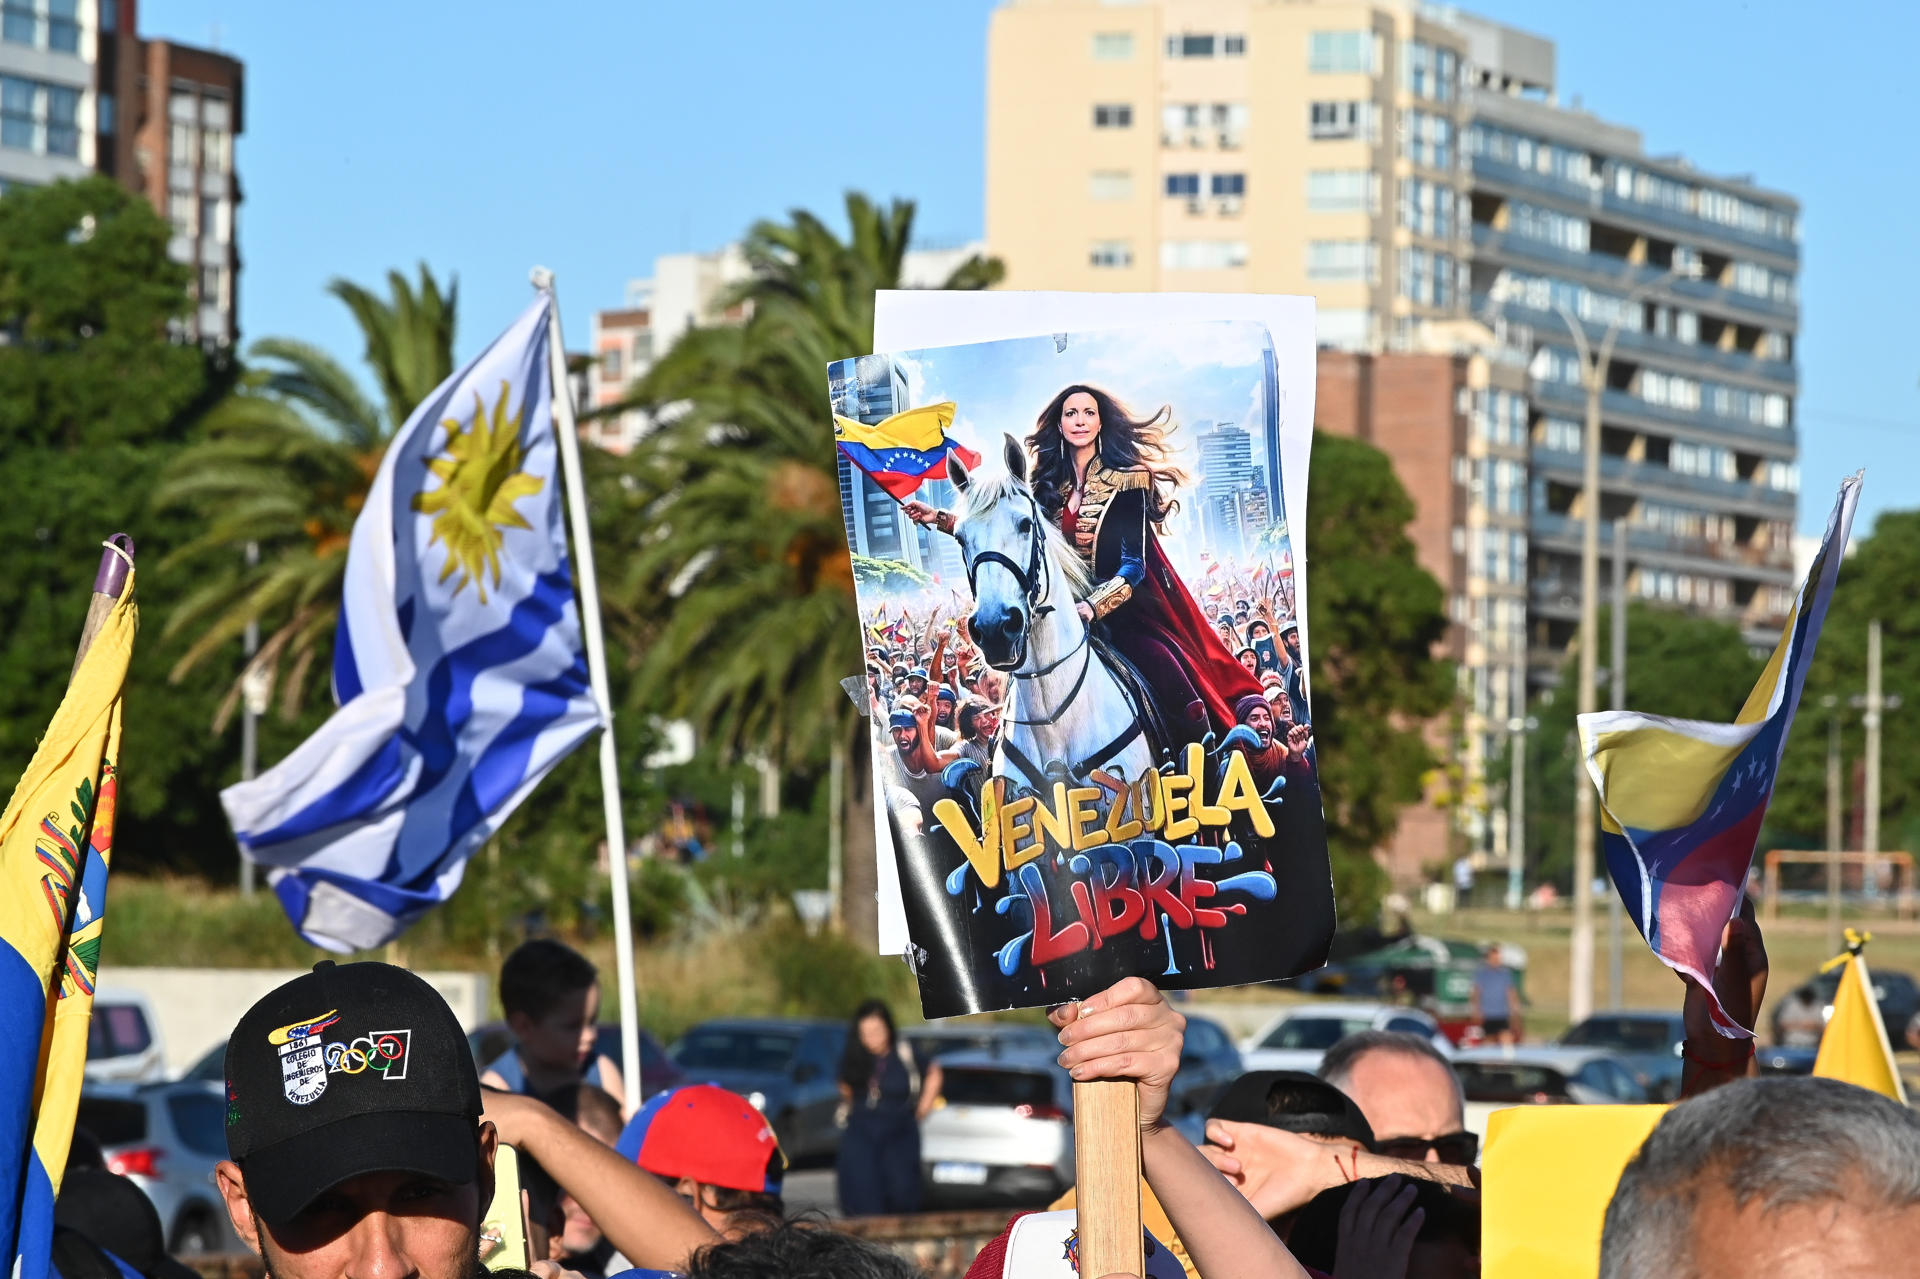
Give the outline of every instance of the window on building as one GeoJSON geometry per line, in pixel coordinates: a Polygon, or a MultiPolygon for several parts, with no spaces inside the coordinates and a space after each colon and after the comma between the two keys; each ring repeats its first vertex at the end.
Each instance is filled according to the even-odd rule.
{"type": "Polygon", "coordinates": [[[1698,411],[1701,404],[1701,383],[1691,378],[1647,368],[1640,374],[1640,397],[1650,404],[1686,411],[1698,411]]]}
{"type": "MultiPolygon", "coordinates": [[[[80,50],[79,0],[47,0],[48,25],[47,46],[50,51],[69,54],[78,54],[80,50]]],[[[102,0],[101,8],[111,7],[112,0],[102,0]]]]}
{"type": "Polygon", "coordinates": [[[1196,173],[1170,173],[1165,175],[1164,184],[1164,194],[1170,198],[1197,198],[1200,192],[1200,175],[1196,173]]]}
{"type": "Polygon", "coordinates": [[[1244,103],[1214,103],[1211,108],[1211,121],[1217,145],[1222,149],[1236,149],[1242,145],[1248,120],[1248,106],[1244,103]]]}
{"type": "Polygon", "coordinates": [[[1737,476],[1736,459],[1732,451],[1721,446],[1694,443],[1687,441],[1673,441],[1669,451],[1669,468],[1680,474],[1734,481],[1737,476]]]}
{"type": "Polygon", "coordinates": [[[1455,297],[1456,262],[1452,255],[1432,252],[1418,247],[1405,247],[1400,250],[1399,295],[1419,306],[1450,307],[1455,297]]]}
{"type": "Polygon", "coordinates": [[[1374,104],[1366,101],[1322,101],[1310,103],[1310,137],[1319,140],[1359,138],[1372,138],[1374,131],[1374,104]]]}
{"type": "Polygon", "coordinates": [[[1212,240],[1184,240],[1180,241],[1164,241],[1161,245],[1160,257],[1162,270],[1220,270],[1244,267],[1248,260],[1247,245],[1242,241],[1212,240]]]}
{"type": "Polygon", "coordinates": [[[1797,492],[1799,488],[1799,470],[1797,464],[1776,460],[1770,460],[1762,464],[1760,475],[1762,483],[1767,487],[1784,492],[1797,492]]]}
{"type": "Polygon", "coordinates": [[[170,191],[168,199],[168,220],[175,230],[183,234],[192,235],[196,230],[194,219],[199,207],[192,193],[188,191],[170,191]]]}
{"type": "Polygon", "coordinates": [[[1097,61],[1130,61],[1134,54],[1134,38],[1131,32],[1096,32],[1092,38],[1092,56],[1097,61]]]}
{"type": "Polygon", "coordinates": [[[219,264],[203,264],[200,269],[200,287],[199,300],[204,304],[212,306],[223,305],[222,297],[223,269],[219,264]]]}
{"type": "Polygon", "coordinates": [[[69,87],[48,85],[44,87],[46,107],[46,150],[48,154],[77,158],[80,151],[80,131],[78,125],[81,91],[69,87]]]}
{"type": "Polygon", "coordinates": [[[1132,123],[1132,108],[1130,104],[1096,104],[1093,109],[1093,124],[1096,129],[1121,129],[1130,128],[1132,123]]]}
{"type": "Polygon", "coordinates": [[[169,103],[169,117],[170,121],[194,124],[199,123],[199,117],[197,96],[192,91],[177,89],[170,94],[169,103]]]}
{"type": "Polygon", "coordinates": [[[1564,419],[1549,417],[1542,421],[1541,447],[1545,450],[1560,453],[1577,454],[1582,452],[1582,427],[1580,423],[1564,419]]]}
{"type": "Polygon", "coordinates": [[[1244,56],[1246,52],[1246,36],[1241,33],[1230,33],[1222,36],[1222,47],[1221,51],[1223,56],[1232,57],[1244,56]]]}
{"type": "Polygon", "coordinates": [[[37,17],[31,5],[18,0],[6,0],[5,4],[0,4],[0,41],[37,48],[39,42],[39,25],[37,17]]]}
{"type": "Polygon", "coordinates": [[[1133,265],[1133,255],[1130,242],[1123,240],[1103,240],[1094,242],[1090,251],[1090,265],[1095,268],[1127,268],[1133,265]]]}
{"type": "Polygon", "coordinates": [[[117,126],[116,99],[112,93],[102,92],[96,96],[96,127],[99,135],[110,136],[116,132],[117,126]]]}
{"type": "Polygon", "coordinates": [[[209,130],[228,130],[231,126],[231,114],[229,102],[224,97],[216,96],[210,92],[202,101],[202,122],[209,130]]]}
{"type": "Polygon", "coordinates": [[[1509,204],[1509,233],[1547,244],[1571,253],[1586,254],[1590,249],[1590,226],[1589,219],[1518,201],[1509,204]]]}
{"type": "Polygon", "coordinates": [[[1210,195],[1214,197],[1244,197],[1247,177],[1244,173],[1214,173],[1210,180],[1210,195]]]}
{"type": "Polygon", "coordinates": [[[623,353],[619,348],[615,347],[604,350],[601,357],[602,373],[605,378],[611,381],[617,381],[622,377],[623,353]]]}
{"type": "Polygon", "coordinates": [[[1417,234],[1433,238],[1447,239],[1453,235],[1455,226],[1456,196],[1452,187],[1413,177],[1401,183],[1400,224],[1417,234]]]}
{"type": "Polygon", "coordinates": [[[1459,68],[1458,56],[1451,50],[1437,47],[1422,41],[1411,41],[1403,46],[1403,85],[1416,99],[1444,103],[1452,102],[1456,96],[1459,68]]]}
{"type": "Polygon", "coordinates": [[[1310,170],[1307,179],[1307,206],[1310,211],[1323,212],[1375,211],[1377,207],[1378,176],[1369,170],[1361,169],[1310,170]]]}
{"type": "Polygon", "coordinates": [[[1451,170],[1453,163],[1453,123],[1450,118],[1419,110],[1407,112],[1403,120],[1402,154],[1418,167],[1446,171],[1451,170]]]}
{"type": "Polygon", "coordinates": [[[1092,200],[1105,202],[1130,200],[1133,194],[1133,181],[1131,172],[1126,170],[1095,170],[1090,177],[1089,195],[1092,200]]]}
{"type": "Polygon", "coordinates": [[[1364,30],[1312,32],[1309,38],[1309,71],[1313,73],[1372,73],[1376,68],[1375,50],[1377,41],[1373,32],[1364,30]]]}
{"type": "Polygon", "coordinates": [[[1216,51],[1216,37],[1212,34],[1183,33],[1168,36],[1166,42],[1167,57],[1176,59],[1213,58],[1216,51]]]}
{"type": "Polygon", "coordinates": [[[1310,279],[1330,281],[1377,281],[1377,247],[1371,240],[1314,240],[1307,244],[1307,275],[1310,279]]]}

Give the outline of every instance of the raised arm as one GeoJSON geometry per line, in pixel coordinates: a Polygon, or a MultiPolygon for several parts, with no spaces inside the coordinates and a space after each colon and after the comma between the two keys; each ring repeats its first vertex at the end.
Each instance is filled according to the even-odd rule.
{"type": "MultiPolygon", "coordinates": [[[[1728,1038],[1714,1029],[1707,993],[1695,982],[1686,978],[1683,1002],[1684,1037],[1681,1099],[1689,1098],[1756,1072],[1753,1038],[1728,1038]]],[[[1739,912],[1724,928],[1719,962],[1712,982],[1723,1009],[1741,1025],[1753,1028],[1764,997],[1769,974],[1769,961],[1751,898],[1744,898],[1739,912]]]]}
{"type": "Polygon", "coordinates": [[[1179,1066],[1185,1019],[1168,1005],[1159,991],[1142,978],[1130,977],[1083,1002],[1061,1006],[1050,1014],[1064,1048],[1059,1059],[1077,1081],[1110,1078],[1135,1080],[1139,1090],[1143,1172],[1198,1271],[1206,1279],[1308,1279],[1305,1272],[1251,1204],[1208,1164],[1196,1148],[1164,1121],[1169,1085],[1179,1066]]]}
{"type": "Polygon", "coordinates": [[[636,1266],[668,1270],[683,1269],[691,1252],[718,1239],[710,1227],[662,1181],[638,1167],[536,1099],[493,1090],[483,1090],[484,1117],[494,1123],[501,1141],[510,1144],[538,1163],[602,1230],[605,1237],[636,1266]]]}

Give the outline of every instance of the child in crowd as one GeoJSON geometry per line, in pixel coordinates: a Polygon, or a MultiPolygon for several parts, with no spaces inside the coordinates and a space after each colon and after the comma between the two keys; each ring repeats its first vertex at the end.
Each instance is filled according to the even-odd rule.
{"type": "MultiPolygon", "coordinates": [[[[586,1279],[598,1279],[630,1269],[630,1265],[573,1196],[561,1190],[558,1199],[562,1225],[554,1234],[551,1259],[586,1279]]],[[[568,1096],[563,1093],[554,1106],[562,1115],[571,1118],[581,1130],[610,1148],[617,1145],[623,1127],[620,1108],[606,1091],[594,1085],[582,1083],[568,1096]]]]}
{"type": "Polygon", "coordinates": [[[618,1152],[668,1183],[724,1238],[734,1239],[778,1223],[785,1213],[781,1192],[787,1160],[768,1121],[745,1097],[709,1083],[685,1086],[655,1094],[634,1117],[616,1142],[618,1152]]]}
{"type": "Polygon", "coordinates": [[[628,1111],[619,1070],[610,1059],[596,1052],[596,1021],[600,997],[596,968],[585,957],[556,940],[538,939],[525,942],[509,955],[500,972],[500,998],[517,1044],[488,1065],[480,1080],[486,1086],[548,1100],[570,1100],[569,1093],[584,1081],[606,1091],[625,1115],[628,1111]]]}

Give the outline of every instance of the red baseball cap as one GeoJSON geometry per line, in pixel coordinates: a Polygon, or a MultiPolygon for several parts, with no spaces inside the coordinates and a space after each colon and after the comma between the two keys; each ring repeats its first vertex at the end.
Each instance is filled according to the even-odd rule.
{"type": "Polygon", "coordinates": [[[686,1177],[716,1187],[780,1195],[787,1160],[768,1121],[745,1097],[712,1084],[697,1084],[664,1091],[649,1100],[627,1125],[615,1147],[619,1153],[655,1175],[675,1179],[686,1177]]]}

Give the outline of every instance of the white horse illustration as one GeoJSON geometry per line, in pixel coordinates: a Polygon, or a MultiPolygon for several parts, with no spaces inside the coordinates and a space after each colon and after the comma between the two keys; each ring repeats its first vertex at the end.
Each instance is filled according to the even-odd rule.
{"type": "Polygon", "coordinates": [[[1081,559],[1041,511],[1028,483],[1028,459],[1024,448],[1009,434],[1004,443],[1005,475],[978,478],[950,453],[947,473],[965,501],[952,532],[961,545],[976,606],[968,625],[973,640],[988,663],[1012,676],[990,774],[1045,793],[1051,789],[1051,771],[1064,767],[1069,785],[1085,785],[1092,771],[1100,768],[1135,782],[1153,768],[1153,750],[1118,679],[1092,643],[1089,629],[1074,607],[1091,586],[1081,559]]]}

